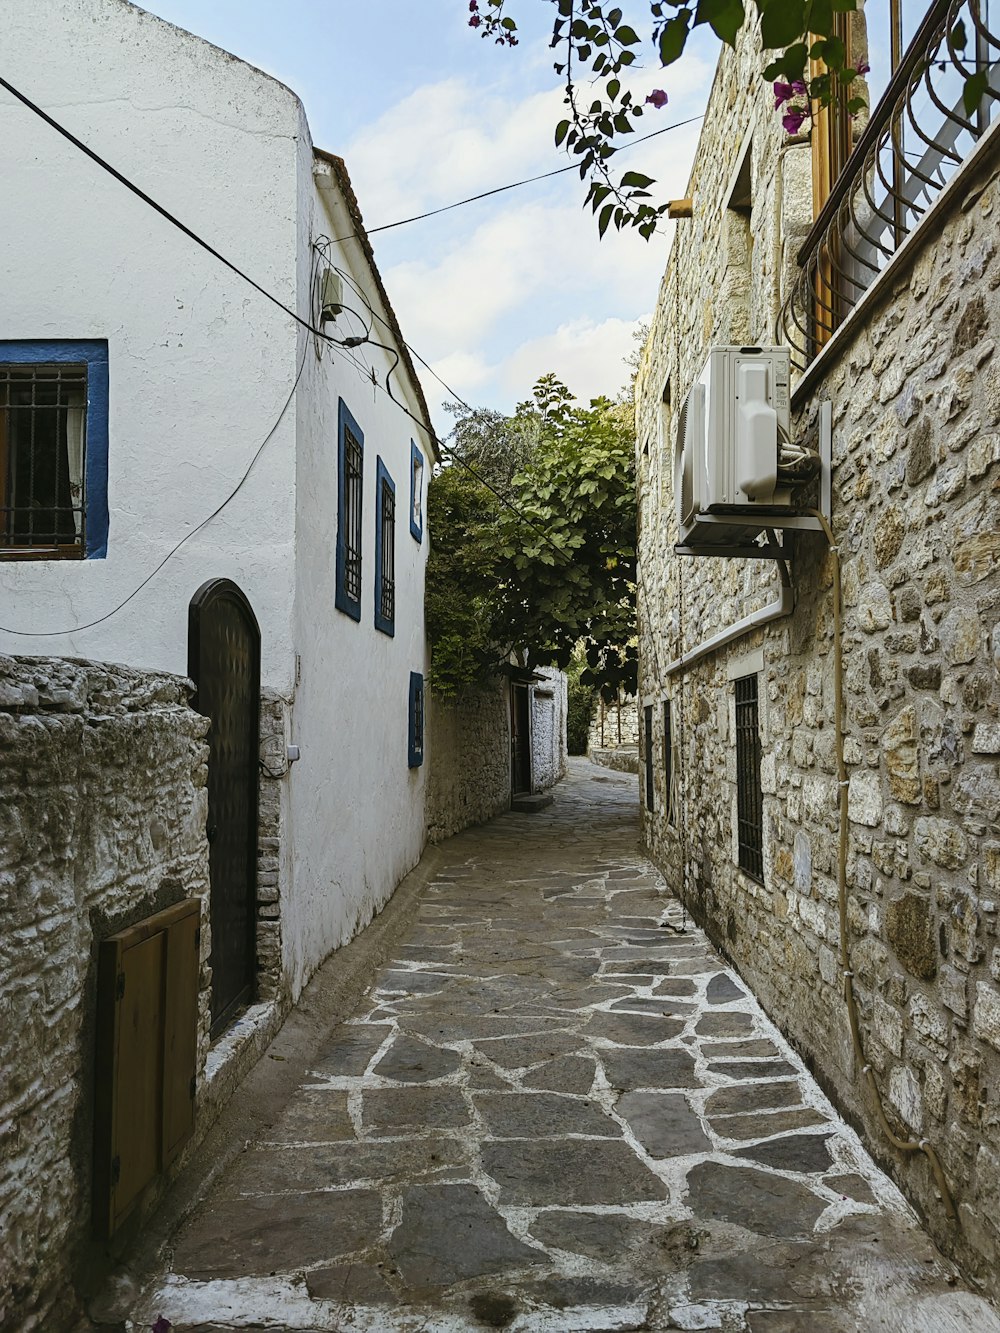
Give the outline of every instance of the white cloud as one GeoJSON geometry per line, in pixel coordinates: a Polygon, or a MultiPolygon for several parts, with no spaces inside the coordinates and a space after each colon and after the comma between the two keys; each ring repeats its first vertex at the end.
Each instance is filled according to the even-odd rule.
{"type": "Polygon", "coordinates": [[[595,323],[587,319],[576,320],[560,325],[556,330],[525,342],[498,367],[498,378],[514,400],[525,398],[538,376],[551,371],[583,402],[602,394],[614,399],[630,375],[624,359],[635,349],[634,333],[640,323],[651,318],[648,311],[635,320],[611,318],[595,323]]]}
{"type": "MultiPolygon", "coordinates": [[[[667,257],[669,234],[646,243],[632,230],[598,239],[596,221],[582,206],[586,187],[573,172],[497,196],[376,237],[380,251],[394,258],[382,261],[383,276],[406,337],[462,397],[510,410],[541,374],[552,369],[582,398],[617,392],[628,376],[622,360],[632,348],[631,332],[638,318],[653,305],[667,257]]],[[[463,75],[415,89],[357,136],[346,156],[366,219],[373,227],[436,208],[487,189],[564,166],[568,160],[553,149],[552,131],[563,113],[561,89],[553,87],[518,98],[500,84],[477,88],[463,75]]],[[[631,84],[638,100],[656,86],[670,90],[670,106],[643,115],[639,132],[646,135],[702,110],[711,80],[711,66],[694,56],[669,69],[636,71],[631,84]]],[[[656,200],[683,196],[700,127],[697,123],[635,145],[615,161],[615,171],[636,170],[656,178],[656,200]]],[[[432,405],[447,396],[433,380],[425,385],[432,405]]]]}

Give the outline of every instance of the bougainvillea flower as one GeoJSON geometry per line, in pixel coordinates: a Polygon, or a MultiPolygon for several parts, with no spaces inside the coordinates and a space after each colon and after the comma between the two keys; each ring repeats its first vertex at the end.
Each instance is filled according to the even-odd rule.
{"type": "Polygon", "coordinates": [[[481,25],[482,21],[481,17],[477,13],[469,19],[469,26],[475,28],[481,25]]]}
{"type": "Polygon", "coordinates": [[[782,123],[783,127],[788,134],[793,135],[798,133],[803,122],[808,118],[809,113],[806,109],[800,110],[788,110],[782,118],[782,123]]]}
{"type": "Polygon", "coordinates": [[[646,103],[651,104],[658,109],[667,104],[668,100],[668,95],[663,89],[655,89],[645,99],[646,103]]]}
{"type": "Polygon", "coordinates": [[[780,108],[783,104],[791,99],[794,94],[794,90],[791,84],[781,81],[776,81],[773,85],[773,89],[775,100],[775,109],[780,108]]]}
{"type": "Polygon", "coordinates": [[[469,7],[470,12],[475,13],[478,9],[478,0],[470,0],[469,7]]]}
{"type": "Polygon", "coordinates": [[[867,75],[870,71],[870,64],[866,61],[860,61],[856,67],[856,73],[860,76],[867,75]]]}

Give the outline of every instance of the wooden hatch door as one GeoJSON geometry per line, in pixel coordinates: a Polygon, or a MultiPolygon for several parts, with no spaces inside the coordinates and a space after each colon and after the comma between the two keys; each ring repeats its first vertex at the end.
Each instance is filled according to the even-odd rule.
{"type": "Polygon", "coordinates": [[[190,898],[102,941],[99,949],[94,1172],[94,1223],[99,1236],[112,1236],[139,1201],[145,1188],[173,1159],[193,1131],[197,1048],[200,935],[200,901],[190,898]]]}

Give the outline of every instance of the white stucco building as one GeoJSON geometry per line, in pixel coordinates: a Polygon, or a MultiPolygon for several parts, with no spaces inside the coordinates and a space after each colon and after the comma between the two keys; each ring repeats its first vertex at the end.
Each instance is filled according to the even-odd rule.
{"type": "MultiPolygon", "coordinates": [[[[27,107],[0,91],[0,243],[4,294],[0,317],[0,653],[74,656],[178,673],[253,669],[229,640],[240,599],[223,583],[190,618],[194,595],[211,579],[237,584],[260,628],[261,750],[260,820],[258,888],[244,915],[259,966],[250,991],[294,999],[322,958],[368,922],[421,854],[425,834],[422,682],[427,670],[422,593],[428,544],[422,511],[434,449],[424,400],[378,273],[343,162],[314,148],[300,100],[276,80],[122,0],[38,0],[4,8],[4,77],[303,320],[318,327],[324,302],[341,308],[323,327],[342,346],[325,343],[132,193],[27,107]],[[199,667],[192,630],[209,655],[199,667]]],[[[210,836],[225,839],[225,790],[210,818],[210,836]]]]}

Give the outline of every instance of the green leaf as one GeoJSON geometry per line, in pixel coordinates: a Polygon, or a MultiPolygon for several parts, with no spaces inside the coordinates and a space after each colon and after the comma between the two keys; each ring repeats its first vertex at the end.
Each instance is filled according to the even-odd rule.
{"type": "Polygon", "coordinates": [[[953,26],[949,35],[950,45],[955,49],[961,51],[965,49],[968,40],[964,20],[959,19],[953,26]]]}
{"type": "Polygon", "coordinates": [[[660,34],[659,47],[660,58],[663,66],[667,66],[675,62],[683,52],[688,35],[689,16],[686,14],[667,20],[660,34]]]}
{"type": "Polygon", "coordinates": [[[614,204],[607,204],[601,211],[599,219],[599,237],[603,237],[610,222],[614,209],[614,204]]]}
{"type": "Polygon", "coordinates": [[[719,38],[730,46],[735,44],[736,37],[745,20],[745,12],[743,0],[699,0],[695,18],[695,24],[708,23],[719,38]]]}
{"type": "Polygon", "coordinates": [[[570,120],[563,120],[557,125],[555,135],[555,146],[560,147],[567,135],[570,127],[570,120]]]}
{"type": "Polygon", "coordinates": [[[763,14],[761,24],[761,40],[765,49],[775,49],[786,47],[800,38],[804,30],[802,22],[802,6],[790,6],[775,0],[771,0],[763,14]]]}
{"type": "Polygon", "coordinates": [[[622,177],[620,183],[622,187],[635,187],[640,189],[644,189],[654,183],[654,179],[635,171],[627,171],[622,177]]]}
{"type": "Polygon", "coordinates": [[[619,79],[611,79],[606,86],[606,90],[608,98],[613,101],[617,98],[620,91],[621,85],[619,79]]]}
{"type": "Polygon", "coordinates": [[[988,84],[988,70],[982,69],[966,80],[963,90],[963,102],[967,115],[972,116],[978,108],[981,101],[987,90],[988,84]]]}
{"type": "Polygon", "coordinates": [[[630,46],[638,44],[641,40],[633,29],[625,24],[616,30],[615,35],[615,39],[621,46],[630,46]]]}

